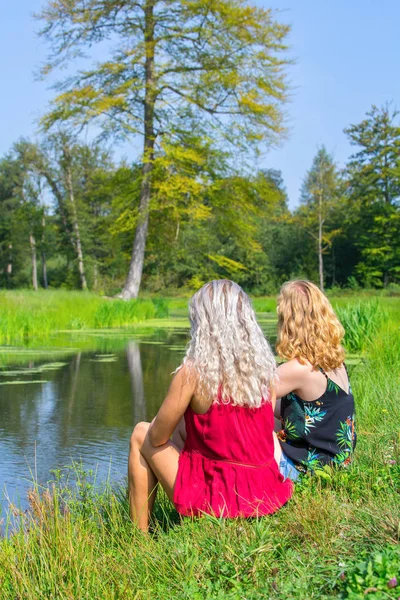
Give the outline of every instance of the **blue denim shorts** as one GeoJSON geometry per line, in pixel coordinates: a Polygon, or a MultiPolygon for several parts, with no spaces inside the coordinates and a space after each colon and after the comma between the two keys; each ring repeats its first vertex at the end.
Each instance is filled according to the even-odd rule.
{"type": "Polygon", "coordinates": [[[295,467],[295,463],[282,451],[281,459],[279,465],[279,469],[281,473],[285,479],[290,478],[293,482],[299,479],[300,473],[295,467]]]}

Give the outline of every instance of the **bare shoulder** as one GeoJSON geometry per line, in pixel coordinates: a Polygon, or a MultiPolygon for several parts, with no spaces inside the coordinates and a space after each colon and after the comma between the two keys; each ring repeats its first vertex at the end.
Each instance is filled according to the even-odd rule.
{"type": "Polygon", "coordinates": [[[305,377],[313,372],[313,368],[311,364],[307,361],[303,364],[296,358],[295,358],[279,365],[278,370],[278,376],[288,376],[305,377]]]}
{"type": "Polygon", "coordinates": [[[190,364],[182,364],[177,370],[174,375],[171,385],[172,386],[188,387],[194,391],[196,387],[197,383],[197,375],[195,371],[191,368],[190,364]]]}
{"type": "Polygon", "coordinates": [[[312,367],[309,363],[303,364],[296,359],[292,359],[279,366],[277,372],[276,393],[278,398],[286,395],[292,392],[297,392],[302,389],[304,385],[306,385],[312,371],[312,367]]]}

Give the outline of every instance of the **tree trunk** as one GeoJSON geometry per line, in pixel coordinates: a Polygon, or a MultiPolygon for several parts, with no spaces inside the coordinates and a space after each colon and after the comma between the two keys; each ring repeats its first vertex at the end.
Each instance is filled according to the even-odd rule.
{"type": "Polygon", "coordinates": [[[37,260],[36,245],[36,241],[31,231],[30,236],[30,245],[31,249],[32,265],[32,285],[34,290],[37,291],[38,289],[37,268],[37,260]]]}
{"type": "Polygon", "coordinates": [[[320,223],[319,232],[318,244],[319,266],[319,277],[320,287],[321,291],[324,291],[324,276],[323,265],[322,244],[322,228],[320,223]]]}
{"type": "Polygon", "coordinates": [[[383,287],[386,288],[389,284],[389,273],[387,269],[384,269],[383,282],[383,287]]]}
{"type": "Polygon", "coordinates": [[[42,269],[43,285],[44,289],[48,289],[47,267],[46,255],[43,249],[42,254],[42,269]]]}
{"type": "Polygon", "coordinates": [[[324,275],[323,258],[322,243],[323,225],[324,221],[322,217],[322,191],[320,191],[319,198],[319,212],[318,217],[319,221],[318,236],[318,247],[319,269],[319,279],[320,287],[321,291],[324,291],[324,275]]]}
{"type": "Polygon", "coordinates": [[[82,290],[87,290],[87,284],[85,272],[84,267],[83,255],[80,234],[75,198],[73,188],[71,168],[69,163],[66,168],[66,182],[72,211],[72,215],[73,227],[75,239],[75,245],[78,261],[78,268],[81,282],[81,286],[82,290]]]}
{"type": "Polygon", "coordinates": [[[133,247],[129,269],[125,285],[119,297],[125,300],[129,300],[138,296],[141,282],[148,229],[150,200],[151,200],[151,174],[153,167],[155,138],[154,133],[154,108],[155,102],[154,55],[154,6],[155,0],[147,0],[145,8],[145,36],[146,58],[145,65],[146,87],[144,106],[144,146],[142,176],[138,222],[136,229],[133,247]]]}
{"type": "Polygon", "coordinates": [[[42,230],[41,249],[42,267],[43,281],[43,285],[44,289],[48,289],[47,269],[47,265],[45,249],[45,227],[46,223],[45,216],[43,213],[42,222],[42,230]]]}
{"type": "Polygon", "coordinates": [[[9,253],[9,257],[7,267],[7,282],[9,286],[11,282],[11,280],[13,269],[13,262],[12,247],[12,243],[10,243],[8,247],[9,253]]]}
{"type": "Polygon", "coordinates": [[[69,230],[67,217],[64,205],[64,201],[63,196],[56,182],[47,169],[43,169],[39,172],[46,180],[53,194],[57,201],[59,210],[65,233],[68,234],[69,230]]]}
{"type": "Polygon", "coordinates": [[[98,285],[98,269],[97,264],[95,261],[93,268],[93,284],[92,286],[95,291],[97,291],[98,285]]]}

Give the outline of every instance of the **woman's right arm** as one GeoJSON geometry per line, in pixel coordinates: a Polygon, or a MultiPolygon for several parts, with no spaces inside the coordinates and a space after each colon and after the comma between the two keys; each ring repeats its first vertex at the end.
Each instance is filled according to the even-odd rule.
{"type": "Polygon", "coordinates": [[[195,383],[192,376],[191,378],[184,365],[176,374],[173,379],[166,397],[149,429],[149,439],[151,444],[155,447],[165,444],[170,438],[189,405],[195,390],[195,383]]]}

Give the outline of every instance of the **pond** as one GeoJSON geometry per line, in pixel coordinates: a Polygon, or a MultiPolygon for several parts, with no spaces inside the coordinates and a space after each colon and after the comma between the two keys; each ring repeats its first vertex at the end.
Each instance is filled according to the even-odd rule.
{"type": "MultiPolygon", "coordinates": [[[[188,327],[181,326],[158,329],[141,329],[134,332],[95,332],[53,341],[54,346],[39,349],[0,347],[0,490],[4,491],[2,495],[2,513],[12,503],[24,510],[27,506],[27,493],[34,479],[40,483],[45,483],[53,478],[51,471],[80,461],[85,469],[95,470],[98,483],[109,478],[113,484],[125,481],[129,438],[135,424],[142,420],[151,420],[155,415],[168,389],[172,373],[181,362],[189,334],[188,327]]],[[[262,322],[263,329],[271,335],[275,328],[274,318],[265,318],[262,322]]]]}

